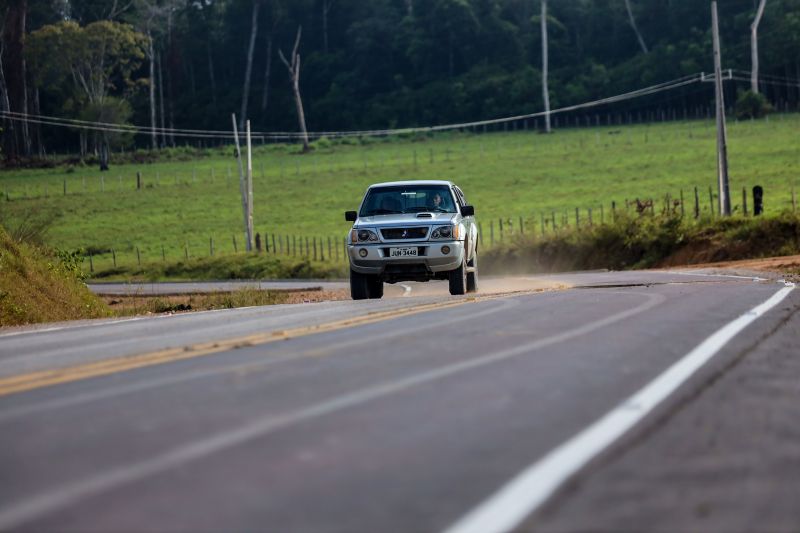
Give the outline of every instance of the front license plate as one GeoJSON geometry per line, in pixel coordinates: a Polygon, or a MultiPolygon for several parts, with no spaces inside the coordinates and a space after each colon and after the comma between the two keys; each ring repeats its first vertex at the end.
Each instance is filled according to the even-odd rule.
{"type": "Polygon", "coordinates": [[[418,247],[404,247],[402,248],[390,248],[390,257],[414,257],[418,256],[418,247]]]}

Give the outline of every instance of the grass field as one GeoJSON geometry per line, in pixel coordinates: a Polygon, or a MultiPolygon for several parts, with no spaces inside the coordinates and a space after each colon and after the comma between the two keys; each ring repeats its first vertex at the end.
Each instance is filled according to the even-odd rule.
{"type": "MultiPolygon", "coordinates": [[[[254,215],[257,232],[324,240],[326,257],[328,237],[339,243],[349,227],[342,212],[357,207],[365,187],[374,182],[404,179],[452,179],[461,185],[484,228],[484,239],[488,239],[490,220],[499,240],[498,218],[517,231],[521,216],[529,230],[539,231],[541,216],[554,216],[560,225],[566,215],[573,224],[577,207],[584,218],[591,207],[596,221],[609,215],[612,200],[622,209],[627,200],[654,198],[658,210],[667,194],[678,199],[683,191],[688,214],[694,209],[694,187],[698,187],[703,214],[710,214],[709,188],[717,189],[714,121],[691,121],[647,125],[562,129],[550,136],[523,131],[482,135],[442,134],[428,138],[345,144],[319,142],[314,153],[299,155],[294,146],[273,145],[257,146],[254,156],[254,215]]],[[[137,262],[136,248],[143,262],[162,261],[162,246],[168,262],[179,260],[189,253],[190,257],[209,256],[212,238],[216,255],[232,253],[234,234],[242,251],[242,219],[236,163],[230,148],[222,148],[203,159],[116,166],[103,175],[94,168],[7,171],[0,173],[1,215],[11,225],[26,217],[54,219],[46,243],[61,249],[87,248],[95,251],[95,269],[109,268],[113,248],[120,264],[137,262]],[[143,189],[136,191],[136,172],[142,173],[143,189]]],[[[800,114],[774,115],[769,120],[729,123],[730,179],[734,209],[741,209],[743,187],[764,186],[767,214],[791,209],[791,187],[800,188],[800,114]]]]}

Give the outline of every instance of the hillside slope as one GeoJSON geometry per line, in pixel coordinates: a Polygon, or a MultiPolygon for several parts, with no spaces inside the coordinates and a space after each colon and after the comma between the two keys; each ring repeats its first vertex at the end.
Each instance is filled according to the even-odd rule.
{"type": "Polygon", "coordinates": [[[22,243],[16,242],[0,227],[0,326],[6,326],[40,322],[105,317],[110,315],[108,308],[93,295],[81,281],[78,266],[73,256],[54,253],[22,243]]]}

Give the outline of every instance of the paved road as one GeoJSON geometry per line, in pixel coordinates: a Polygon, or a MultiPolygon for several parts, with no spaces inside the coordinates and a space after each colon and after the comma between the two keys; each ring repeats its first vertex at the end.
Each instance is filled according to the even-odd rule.
{"type": "MultiPolygon", "coordinates": [[[[508,281],[508,288],[524,291],[466,299],[446,296],[442,286],[412,287],[412,297],[247,309],[98,323],[0,336],[0,529],[117,531],[146,530],[385,531],[469,531],[475,513],[489,509],[493,523],[507,522],[527,530],[720,530],[797,529],[800,524],[797,502],[800,471],[796,429],[782,431],[767,448],[753,436],[742,440],[751,418],[764,413],[736,393],[752,364],[764,389],[775,357],[786,371],[797,356],[799,294],[774,281],[671,272],[577,274],[508,281]],[[703,352],[711,358],[676,382],[677,389],[649,410],[626,400],[679,364],[703,352]],[[541,465],[563,474],[566,460],[577,472],[554,484],[541,505],[531,504],[529,492],[515,493],[513,482],[541,465]],[[587,443],[590,448],[606,438],[610,441],[581,463],[578,437],[592,427],[606,428],[587,443]],[[618,439],[602,421],[610,413],[636,423],[618,439]],[[548,458],[563,450],[574,452],[556,465],[548,458]],[[507,493],[515,496],[498,508],[491,505],[507,493]],[[736,324],[750,323],[741,333],[729,323],[744,315],[736,324]],[[568,285],[573,289],[542,291],[541,287],[568,285]]],[[[776,429],[768,420],[790,421],[800,398],[795,376],[784,379],[781,399],[761,426],[776,429]]]]}

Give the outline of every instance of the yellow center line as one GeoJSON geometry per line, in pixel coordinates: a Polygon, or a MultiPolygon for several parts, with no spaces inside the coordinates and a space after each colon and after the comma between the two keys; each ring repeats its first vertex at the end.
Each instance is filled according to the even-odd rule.
{"type": "Polygon", "coordinates": [[[0,379],[0,397],[54,385],[108,375],[141,368],[180,361],[229,351],[238,348],[258,345],[369,324],[439,309],[454,307],[468,303],[549,290],[567,288],[560,284],[546,289],[525,290],[509,293],[472,296],[457,300],[445,302],[440,302],[374,313],[321,324],[255,334],[241,337],[195,344],[129,356],[115,358],[63,368],[33,372],[0,379]]]}
{"type": "Polygon", "coordinates": [[[33,372],[0,379],[0,396],[8,395],[63,383],[86,379],[156,365],[175,362],[228,351],[242,347],[258,345],[369,324],[437,309],[453,307],[478,300],[475,298],[463,300],[422,305],[410,308],[379,312],[313,326],[308,326],[257,334],[235,338],[189,345],[184,347],[170,348],[153,352],[111,359],[58,369],[33,372]]]}

